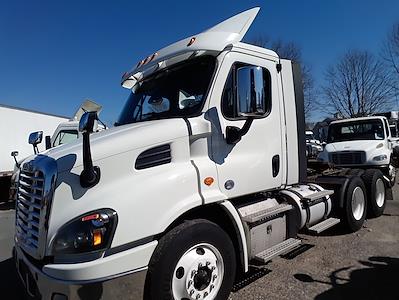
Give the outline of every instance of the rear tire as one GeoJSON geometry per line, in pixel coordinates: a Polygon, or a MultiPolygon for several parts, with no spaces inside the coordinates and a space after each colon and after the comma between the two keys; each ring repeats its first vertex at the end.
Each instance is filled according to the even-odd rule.
{"type": "Polygon", "coordinates": [[[365,171],[362,177],[366,186],[367,195],[368,203],[368,214],[372,217],[378,217],[382,215],[384,211],[386,204],[386,191],[383,174],[380,170],[374,169],[369,169],[365,171]]]}
{"type": "Polygon", "coordinates": [[[366,189],[363,181],[359,176],[355,176],[351,178],[345,193],[344,205],[342,215],[342,220],[345,226],[350,232],[354,232],[359,230],[362,226],[366,217],[367,207],[366,193],[366,189]]]}
{"type": "Polygon", "coordinates": [[[236,269],[236,259],[233,244],[227,233],[216,224],[202,219],[184,221],[161,238],[149,264],[145,287],[145,295],[144,299],[151,300],[196,299],[213,299],[224,300],[228,298],[234,281],[236,269]]]}

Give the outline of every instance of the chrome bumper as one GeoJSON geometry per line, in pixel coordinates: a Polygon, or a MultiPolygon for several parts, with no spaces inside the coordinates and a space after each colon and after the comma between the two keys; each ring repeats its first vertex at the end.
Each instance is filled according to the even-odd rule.
{"type": "Polygon", "coordinates": [[[82,299],[142,299],[143,297],[145,280],[147,271],[147,268],[136,269],[126,273],[116,275],[111,277],[85,281],[64,281],[53,278],[45,274],[38,268],[31,263],[20,249],[17,246],[14,251],[14,257],[18,274],[25,288],[28,295],[37,299],[61,300],[82,299]]]}

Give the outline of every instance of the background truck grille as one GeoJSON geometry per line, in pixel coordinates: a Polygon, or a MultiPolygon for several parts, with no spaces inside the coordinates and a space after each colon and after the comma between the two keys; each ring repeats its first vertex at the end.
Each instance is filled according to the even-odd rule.
{"type": "Polygon", "coordinates": [[[331,160],[334,164],[339,165],[349,165],[364,164],[365,162],[365,152],[363,151],[343,151],[345,152],[340,152],[332,153],[331,158],[331,160]]]}
{"type": "Polygon", "coordinates": [[[35,259],[41,259],[45,256],[46,240],[47,236],[50,207],[54,192],[57,173],[57,164],[54,159],[43,155],[38,155],[33,160],[23,163],[20,168],[17,188],[16,209],[16,233],[15,231],[16,244],[35,259]]]}

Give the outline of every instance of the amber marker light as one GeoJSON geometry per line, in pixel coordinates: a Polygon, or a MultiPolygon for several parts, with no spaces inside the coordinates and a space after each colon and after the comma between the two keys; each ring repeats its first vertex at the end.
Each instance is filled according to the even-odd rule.
{"type": "Polygon", "coordinates": [[[197,39],[194,37],[192,37],[189,42],[188,41],[187,47],[191,46],[195,41],[197,39]]]}
{"type": "Polygon", "coordinates": [[[96,246],[101,244],[102,242],[102,231],[100,230],[95,230],[93,233],[93,246],[96,246]]]}
{"type": "Polygon", "coordinates": [[[213,177],[208,177],[204,179],[204,184],[208,186],[212,185],[214,181],[213,177]]]}

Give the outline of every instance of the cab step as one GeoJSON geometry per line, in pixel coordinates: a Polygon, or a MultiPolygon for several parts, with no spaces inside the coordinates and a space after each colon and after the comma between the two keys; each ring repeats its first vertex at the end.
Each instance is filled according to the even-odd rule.
{"type": "Polygon", "coordinates": [[[273,206],[273,207],[258,211],[252,214],[243,217],[243,221],[247,222],[248,223],[254,223],[262,220],[271,218],[272,217],[279,214],[290,210],[293,209],[293,206],[288,204],[278,204],[280,205],[273,206]]]}
{"type": "Polygon", "coordinates": [[[324,198],[324,197],[332,195],[335,192],[332,190],[321,190],[323,191],[319,191],[306,196],[302,199],[306,201],[312,202],[319,199],[324,198]]]}
{"type": "Polygon", "coordinates": [[[275,257],[279,255],[285,254],[291,250],[292,250],[297,247],[301,244],[301,240],[293,238],[290,238],[286,240],[259,253],[255,256],[255,259],[263,263],[265,263],[269,261],[275,257]]]}
{"type": "Polygon", "coordinates": [[[309,228],[308,231],[315,234],[318,234],[326,230],[339,223],[340,223],[340,219],[336,218],[329,218],[309,228]]]}

